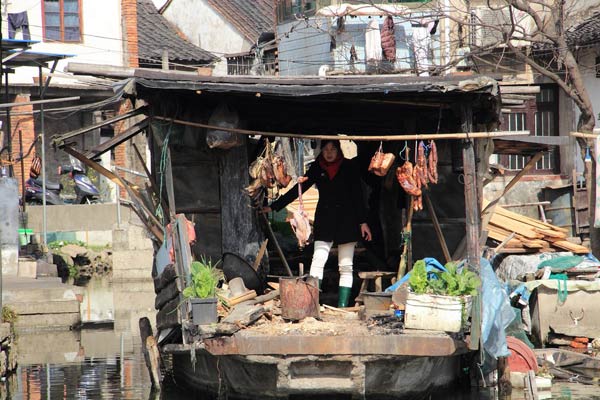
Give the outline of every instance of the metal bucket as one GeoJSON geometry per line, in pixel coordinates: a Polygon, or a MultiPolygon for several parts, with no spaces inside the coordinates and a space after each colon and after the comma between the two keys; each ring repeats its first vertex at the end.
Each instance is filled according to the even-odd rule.
{"type": "Polygon", "coordinates": [[[295,277],[283,278],[279,278],[279,284],[282,319],[297,321],[309,317],[319,318],[319,298],[318,279],[314,277],[295,277]]]}

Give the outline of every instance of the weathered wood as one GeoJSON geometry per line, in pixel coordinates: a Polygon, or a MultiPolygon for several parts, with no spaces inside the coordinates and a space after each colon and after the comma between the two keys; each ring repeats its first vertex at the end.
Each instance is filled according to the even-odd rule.
{"type": "MultiPolygon", "coordinates": [[[[480,227],[479,223],[480,217],[477,189],[477,173],[473,142],[471,140],[463,142],[463,159],[466,224],[466,241],[467,265],[479,272],[481,252],[479,247],[480,227]]],[[[471,340],[468,347],[472,350],[480,349],[481,331],[481,306],[480,295],[477,295],[474,300],[472,310],[471,340]]],[[[471,132],[473,118],[471,105],[463,104],[461,108],[462,114],[462,128],[464,132],[471,132]]]]}
{"type": "Polygon", "coordinates": [[[160,275],[154,278],[154,282],[155,292],[157,294],[170,283],[178,277],[177,273],[173,264],[168,264],[165,268],[160,275]]]}
{"type": "Polygon", "coordinates": [[[257,294],[255,290],[249,290],[247,292],[235,297],[228,298],[224,296],[218,295],[219,299],[228,307],[232,307],[242,302],[249,300],[251,300],[257,297],[257,294]]]}
{"type": "MultiPolygon", "coordinates": [[[[449,133],[415,134],[393,135],[344,135],[343,140],[368,141],[388,141],[411,140],[428,140],[489,138],[515,136],[529,136],[531,131],[496,131],[492,132],[449,133]]],[[[288,137],[327,140],[338,140],[342,137],[338,135],[303,134],[293,133],[258,131],[244,129],[223,127],[181,120],[158,116],[151,117],[160,120],[168,121],[179,124],[209,129],[226,131],[239,134],[253,136],[288,137]]]]}
{"type": "Polygon", "coordinates": [[[272,300],[280,296],[279,288],[266,294],[259,296],[251,300],[250,304],[253,304],[264,303],[268,301],[272,300]]]}
{"type": "Polygon", "coordinates": [[[137,157],[144,170],[144,171],[149,182],[153,192],[162,208],[165,215],[170,215],[169,209],[165,202],[163,198],[160,198],[160,191],[155,182],[152,175],[148,169],[144,160],[139,150],[135,144],[131,144],[137,157]]]}
{"type": "Polygon", "coordinates": [[[170,283],[159,292],[155,298],[155,309],[159,310],[167,303],[180,295],[181,291],[178,280],[174,280],[170,283]]]}
{"type": "Polygon", "coordinates": [[[153,336],[152,328],[149,320],[147,317],[139,318],[139,328],[142,346],[142,351],[144,355],[145,362],[150,374],[151,381],[154,388],[160,390],[162,378],[160,370],[160,356],[155,338],[153,336]]]}
{"type": "Polygon", "coordinates": [[[257,271],[259,266],[266,251],[267,246],[268,242],[268,239],[265,239],[261,245],[261,246],[255,260],[253,267],[254,270],[257,271]]]}
{"type": "Polygon", "coordinates": [[[163,329],[180,325],[181,321],[181,315],[180,302],[178,298],[172,300],[163,306],[163,308],[159,310],[156,316],[157,328],[161,330],[163,329]]]}
{"type": "Polygon", "coordinates": [[[258,320],[267,310],[261,305],[240,304],[234,308],[230,314],[217,325],[216,332],[219,334],[230,335],[251,324],[258,320]]]}
{"type": "Polygon", "coordinates": [[[229,252],[245,257],[249,255],[249,244],[256,244],[256,249],[263,239],[256,216],[249,197],[241,189],[249,185],[247,140],[244,136],[242,146],[234,147],[221,153],[220,162],[219,181],[221,200],[221,227],[222,253],[229,252]]]}
{"type": "Polygon", "coordinates": [[[500,396],[507,396],[511,394],[512,390],[512,385],[510,379],[510,370],[507,357],[499,357],[497,361],[498,379],[499,392],[500,396]]]}

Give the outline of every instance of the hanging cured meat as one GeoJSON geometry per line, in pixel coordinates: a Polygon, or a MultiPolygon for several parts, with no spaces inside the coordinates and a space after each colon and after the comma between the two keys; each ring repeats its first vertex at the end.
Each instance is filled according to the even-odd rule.
{"type": "Polygon", "coordinates": [[[415,180],[422,186],[427,187],[428,179],[427,160],[425,156],[425,144],[421,141],[418,147],[417,152],[417,160],[416,165],[414,168],[415,180]]]}
{"type": "Polygon", "coordinates": [[[301,183],[298,183],[298,194],[299,206],[297,210],[293,212],[292,217],[289,221],[292,229],[297,238],[299,247],[304,248],[309,242],[310,237],[311,233],[311,228],[308,215],[303,208],[302,193],[301,183]]]}
{"type": "Polygon", "coordinates": [[[414,177],[414,169],[412,164],[410,161],[406,161],[402,166],[397,168],[396,172],[396,176],[398,181],[405,192],[413,196],[417,196],[421,195],[421,190],[417,182],[414,177]]]}
{"type": "Polygon", "coordinates": [[[435,142],[431,139],[430,144],[428,159],[428,168],[427,172],[429,181],[435,184],[438,182],[438,174],[437,167],[438,161],[437,148],[435,142]]]}
{"type": "Polygon", "coordinates": [[[271,144],[267,141],[263,155],[259,156],[249,167],[249,175],[254,179],[249,186],[245,188],[245,192],[255,201],[259,204],[266,189],[279,189],[287,187],[291,180],[291,176],[287,174],[287,167],[284,158],[278,155],[272,155],[271,144]]]}

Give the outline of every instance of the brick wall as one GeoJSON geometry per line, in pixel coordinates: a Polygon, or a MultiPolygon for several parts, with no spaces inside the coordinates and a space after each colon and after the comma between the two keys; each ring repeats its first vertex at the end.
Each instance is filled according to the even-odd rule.
{"type": "Polygon", "coordinates": [[[137,20],[137,0],[122,0],[122,14],[125,37],[125,49],[126,55],[125,60],[128,67],[132,67],[134,68],[139,66],[138,59],[138,43],[137,20]]]}
{"type": "MultiPolygon", "coordinates": [[[[25,154],[35,139],[35,131],[33,113],[32,115],[33,105],[23,105],[21,106],[15,106],[11,108],[11,127],[12,149],[13,160],[19,157],[20,144],[19,143],[19,130],[22,132],[23,150],[25,154]],[[23,112],[24,115],[15,115],[23,112]]],[[[32,160],[35,154],[35,148],[24,160],[24,168],[25,180],[29,178],[29,171],[32,160]]],[[[21,162],[14,164],[14,172],[19,184],[19,193],[22,193],[21,178],[21,162]]],[[[21,103],[30,101],[30,96],[27,94],[16,95],[13,101],[16,103],[21,103]]]]}

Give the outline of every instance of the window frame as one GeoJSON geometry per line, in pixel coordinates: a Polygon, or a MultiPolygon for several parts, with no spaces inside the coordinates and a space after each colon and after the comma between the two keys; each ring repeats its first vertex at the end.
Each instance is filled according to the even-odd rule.
{"type": "Polygon", "coordinates": [[[82,4],[82,0],[77,0],[78,7],[79,27],[79,40],[65,40],[65,25],[64,18],[65,20],[64,1],[66,0],[57,0],[59,4],[59,8],[60,24],[59,29],[60,35],[60,39],[49,39],[47,36],[46,11],[46,0],[41,0],[42,16],[43,36],[42,40],[45,42],[68,43],[83,43],[83,23],[82,4]]]}
{"type": "MultiPolygon", "coordinates": [[[[559,123],[559,99],[558,86],[549,84],[551,85],[539,85],[541,90],[552,90],[553,102],[538,102],[537,95],[535,100],[526,100],[523,107],[514,107],[510,113],[505,113],[502,117],[502,124],[508,131],[509,119],[511,114],[525,114],[525,129],[535,134],[537,114],[539,112],[553,112],[553,134],[548,136],[560,136],[559,123]]],[[[550,151],[550,154],[553,158],[554,163],[553,168],[537,168],[544,160],[538,161],[533,169],[527,175],[553,175],[560,174],[560,155],[558,146],[550,151]]],[[[499,155],[499,162],[507,168],[510,168],[510,158],[520,156],[503,155],[499,155]]],[[[517,174],[520,170],[509,169],[506,174],[517,174]]],[[[527,158],[524,159],[523,166],[527,163],[527,158]]],[[[545,159],[549,155],[544,155],[545,159]]]]}

